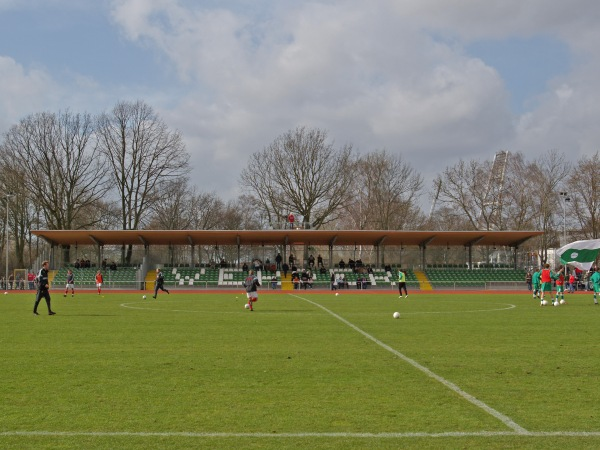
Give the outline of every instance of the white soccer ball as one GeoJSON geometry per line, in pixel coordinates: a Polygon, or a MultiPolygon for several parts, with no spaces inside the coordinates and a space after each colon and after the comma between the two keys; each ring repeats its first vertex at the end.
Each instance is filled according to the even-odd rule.
{"type": "Polygon", "coordinates": [[[339,293],[335,293],[335,296],[339,296],[339,293]]]}
{"type": "Polygon", "coordinates": [[[398,319],[400,318],[400,313],[398,312],[394,312],[393,314],[393,318],[398,319]]]}
{"type": "Polygon", "coordinates": [[[563,299],[561,299],[559,303],[562,305],[563,305],[567,302],[563,299]]]}
{"type": "Polygon", "coordinates": [[[248,303],[246,303],[244,307],[246,308],[244,309],[249,309],[250,307],[248,303]]]}
{"type": "Polygon", "coordinates": [[[559,306],[559,302],[557,301],[556,300],[553,304],[554,307],[555,305],[555,307],[559,306]]]}
{"type": "Polygon", "coordinates": [[[7,295],[9,293],[5,291],[4,294],[5,295],[7,295]]]}
{"type": "Polygon", "coordinates": [[[541,306],[545,306],[549,303],[545,300],[542,300],[541,302],[541,306]]]}
{"type": "Polygon", "coordinates": [[[143,295],[142,298],[145,299],[147,298],[146,295],[143,295]]]}

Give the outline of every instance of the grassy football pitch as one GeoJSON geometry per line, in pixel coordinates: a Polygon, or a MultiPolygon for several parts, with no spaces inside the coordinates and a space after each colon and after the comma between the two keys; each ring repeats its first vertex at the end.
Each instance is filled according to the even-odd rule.
{"type": "Polygon", "coordinates": [[[105,293],[101,297],[94,293],[77,293],[74,299],[53,291],[54,316],[49,316],[43,300],[36,318],[31,313],[34,294],[10,294],[1,297],[0,448],[272,448],[600,448],[600,310],[589,293],[567,296],[567,305],[542,307],[527,294],[415,293],[400,300],[395,292],[342,291],[338,297],[328,292],[262,292],[253,312],[244,309],[244,292],[159,294],[158,300],[142,299],[142,293],[105,293]],[[398,320],[391,316],[396,310],[402,315],[398,320]]]}

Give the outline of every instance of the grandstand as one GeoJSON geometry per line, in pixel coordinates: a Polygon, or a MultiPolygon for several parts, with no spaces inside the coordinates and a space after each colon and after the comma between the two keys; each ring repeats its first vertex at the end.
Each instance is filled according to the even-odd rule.
{"type": "MultiPolygon", "coordinates": [[[[417,289],[461,289],[465,288],[482,289],[516,289],[524,287],[525,271],[506,268],[481,268],[470,270],[458,265],[436,265],[432,264],[424,271],[405,269],[408,288],[417,289]]],[[[242,287],[247,273],[237,268],[186,267],[165,267],[163,271],[166,288],[221,288],[242,287]]],[[[366,278],[365,288],[388,289],[397,287],[397,269],[393,268],[391,272],[380,268],[374,268],[371,273],[356,273],[350,268],[333,268],[321,274],[317,269],[313,273],[312,288],[329,289],[332,273],[338,279],[343,277],[347,282],[349,288],[356,288],[358,279],[362,277],[366,278]]],[[[154,288],[155,271],[149,271],[143,280],[136,267],[119,267],[117,271],[103,270],[105,289],[140,289],[145,278],[147,290],[154,288]]],[[[290,272],[286,280],[280,271],[273,272],[258,271],[257,275],[264,289],[271,289],[271,277],[275,274],[278,288],[292,289],[290,272]]],[[[95,276],[97,268],[74,269],[76,288],[91,289],[95,287],[95,276]]],[[[53,288],[62,288],[66,283],[67,268],[62,268],[54,274],[52,281],[53,288]]]]}

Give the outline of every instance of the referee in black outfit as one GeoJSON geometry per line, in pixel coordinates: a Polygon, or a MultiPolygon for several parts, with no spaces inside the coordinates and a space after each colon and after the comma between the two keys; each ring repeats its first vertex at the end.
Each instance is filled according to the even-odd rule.
{"type": "Polygon", "coordinates": [[[45,299],[48,309],[48,315],[55,315],[56,313],[52,311],[51,306],[51,298],[49,292],[49,288],[48,271],[49,261],[44,261],[40,270],[37,278],[38,282],[38,288],[35,302],[33,312],[34,315],[40,315],[37,311],[38,306],[42,298],[46,298],[45,299]]]}

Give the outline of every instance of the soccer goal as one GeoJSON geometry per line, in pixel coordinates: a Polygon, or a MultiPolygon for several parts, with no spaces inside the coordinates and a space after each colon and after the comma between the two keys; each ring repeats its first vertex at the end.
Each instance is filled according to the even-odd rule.
{"type": "Polygon", "coordinates": [[[13,274],[13,278],[12,289],[28,289],[28,283],[27,276],[28,272],[27,269],[14,269],[13,274]]]}

